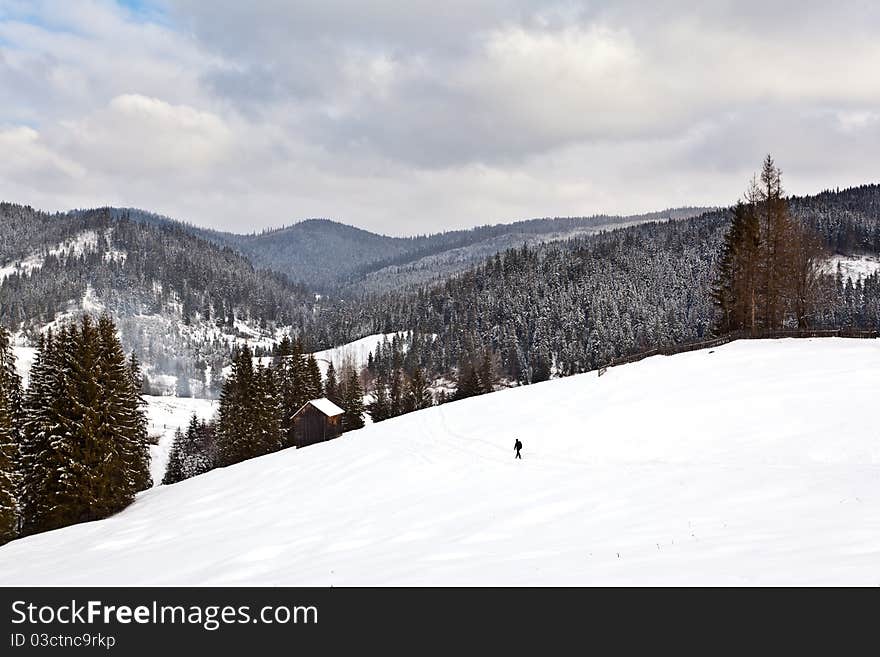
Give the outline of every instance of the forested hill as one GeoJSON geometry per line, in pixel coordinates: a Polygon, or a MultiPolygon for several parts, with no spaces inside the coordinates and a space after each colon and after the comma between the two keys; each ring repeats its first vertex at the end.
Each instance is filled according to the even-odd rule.
{"type": "MultiPolygon", "coordinates": [[[[228,363],[232,344],[248,340],[253,348],[270,348],[283,332],[304,335],[309,348],[330,347],[372,334],[405,331],[438,337],[419,346],[407,362],[420,365],[433,377],[457,378],[465,364],[490,356],[500,377],[523,382],[592,369],[613,357],[706,336],[714,318],[711,293],[721,241],[731,216],[723,209],[688,218],[693,209],[636,218],[628,225],[599,218],[538,220],[416,238],[388,238],[327,221],[308,221],[286,229],[245,237],[209,232],[141,211],[106,209],[46,214],[21,205],[1,204],[0,209],[0,321],[23,338],[34,337],[39,328],[82,310],[106,309],[116,315],[125,346],[138,352],[151,376],[173,375],[195,394],[216,394],[219,370],[228,363]],[[291,282],[283,273],[262,270],[231,244],[247,241],[254,260],[286,259],[311,272],[312,280],[336,281],[335,289],[349,292],[345,301],[314,300],[314,288],[291,282]]],[[[793,215],[820,232],[831,254],[880,254],[880,184],[788,199],[793,215]]],[[[878,327],[878,278],[866,270],[861,278],[828,277],[825,302],[814,319],[816,325],[878,327]]]]}
{"type": "Polygon", "coordinates": [[[794,215],[819,232],[832,252],[843,254],[880,254],[880,184],[869,184],[840,190],[825,191],[816,195],[800,197],[792,197],[789,201],[790,209],[794,215]]]}
{"type": "Polygon", "coordinates": [[[281,274],[258,270],[243,255],[195,236],[186,226],[165,222],[148,223],[131,220],[126,213],[104,209],[49,215],[24,206],[3,203],[0,207],[0,323],[32,342],[39,329],[84,310],[107,310],[118,319],[126,349],[133,349],[155,372],[203,379],[207,367],[221,368],[227,360],[230,342],[240,335],[262,331],[271,333],[273,326],[300,326],[313,311],[313,296],[302,286],[291,282],[281,274]]]}
{"type": "MultiPolygon", "coordinates": [[[[647,221],[684,218],[703,213],[704,208],[681,208],[628,217],[599,215],[589,217],[543,218],[412,237],[393,237],[377,234],[327,219],[310,219],[283,228],[245,235],[209,230],[187,226],[192,233],[221,245],[232,247],[248,257],[255,265],[277,271],[318,291],[353,296],[365,290],[385,290],[415,283],[423,283],[431,277],[448,275],[466,268],[497,252],[522,243],[558,239],[610,227],[647,221]]],[[[164,221],[154,215],[139,213],[131,215],[147,221],[164,221]]]]}
{"type": "MultiPolygon", "coordinates": [[[[715,316],[712,295],[722,241],[732,213],[719,209],[688,220],[642,224],[575,239],[511,249],[441,283],[401,293],[369,295],[355,308],[347,308],[348,317],[359,317],[363,334],[410,330],[416,334],[437,336],[435,340],[418,345],[419,358],[409,358],[435,376],[461,376],[488,356],[497,375],[510,381],[535,382],[556,374],[564,375],[591,370],[615,358],[658,347],[696,340],[709,335],[715,316]]],[[[880,255],[880,185],[865,186],[789,200],[793,216],[819,231],[830,254],[880,255]]],[[[811,321],[814,326],[880,329],[880,274],[869,271],[850,277],[836,275],[831,257],[819,305],[811,321]]]]}

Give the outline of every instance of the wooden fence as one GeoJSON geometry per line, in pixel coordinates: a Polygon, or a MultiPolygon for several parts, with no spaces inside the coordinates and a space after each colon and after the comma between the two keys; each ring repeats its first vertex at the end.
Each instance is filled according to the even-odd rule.
{"type": "Polygon", "coordinates": [[[796,329],[778,330],[737,331],[708,340],[665,346],[657,348],[629,356],[613,359],[608,363],[598,368],[598,376],[602,376],[611,367],[636,362],[655,355],[673,355],[681,353],[720,346],[737,340],[748,339],[812,338],[823,338],[830,337],[875,339],[880,337],[880,332],[876,331],[849,329],[815,330],[802,330],[796,329]]]}

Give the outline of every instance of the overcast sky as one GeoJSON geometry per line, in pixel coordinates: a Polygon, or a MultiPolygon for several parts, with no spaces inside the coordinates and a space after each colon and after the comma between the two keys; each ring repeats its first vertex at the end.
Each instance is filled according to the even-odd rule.
{"type": "Polygon", "coordinates": [[[783,169],[788,192],[801,193],[880,180],[880,2],[866,1],[570,2],[511,0],[0,0],[0,198],[51,210],[102,205],[136,206],[202,225],[245,232],[311,217],[326,217],[385,233],[410,234],[536,217],[640,212],[684,205],[717,205],[735,202],[765,153],[772,152],[783,169]]]}

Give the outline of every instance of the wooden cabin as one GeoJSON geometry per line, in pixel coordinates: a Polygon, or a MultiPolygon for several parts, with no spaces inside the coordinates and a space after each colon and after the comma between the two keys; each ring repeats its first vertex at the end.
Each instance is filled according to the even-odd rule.
{"type": "Polygon", "coordinates": [[[325,441],[338,437],[342,432],[342,418],[345,411],[327,398],[322,398],[307,402],[293,415],[294,435],[294,445],[298,448],[325,441]]]}

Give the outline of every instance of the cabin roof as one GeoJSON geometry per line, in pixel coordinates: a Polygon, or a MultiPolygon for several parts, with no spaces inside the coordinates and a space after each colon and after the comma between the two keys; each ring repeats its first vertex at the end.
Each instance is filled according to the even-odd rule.
{"type": "Polygon", "coordinates": [[[334,417],[345,413],[345,411],[327,398],[321,398],[306,402],[294,415],[297,415],[304,410],[307,406],[311,405],[325,415],[329,417],[334,417]]]}

